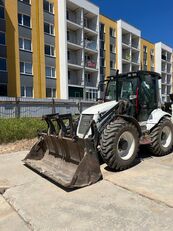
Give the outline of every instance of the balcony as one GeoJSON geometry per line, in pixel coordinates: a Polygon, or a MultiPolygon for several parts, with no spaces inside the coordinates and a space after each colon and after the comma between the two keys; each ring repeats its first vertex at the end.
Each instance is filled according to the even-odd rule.
{"type": "Polygon", "coordinates": [[[96,84],[92,82],[87,82],[86,80],[85,85],[85,86],[90,87],[96,87],[96,84]]]}
{"type": "Polygon", "coordinates": [[[88,60],[90,61],[86,61],[85,64],[85,66],[89,68],[96,69],[96,62],[94,61],[88,60]]]}
{"type": "Polygon", "coordinates": [[[138,53],[137,55],[136,55],[132,53],[132,63],[139,64],[140,62],[138,53]]]}
{"type": "Polygon", "coordinates": [[[84,17],[84,28],[92,33],[96,33],[94,34],[98,33],[97,28],[97,17],[90,18],[86,17],[84,17]]]}
{"type": "Polygon", "coordinates": [[[162,89],[161,90],[162,94],[166,94],[166,86],[163,86],[162,84],[162,89]]]}
{"type": "Polygon", "coordinates": [[[67,36],[67,39],[68,47],[74,50],[82,49],[83,47],[82,48],[82,43],[81,39],[77,38],[77,36],[72,36],[74,37],[70,36],[67,36]]]}
{"type": "Polygon", "coordinates": [[[167,69],[165,65],[162,65],[162,72],[166,73],[167,71],[167,69]]]}
{"type": "Polygon", "coordinates": [[[167,59],[166,55],[162,54],[162,60],[167,61],[167,59]]]}
{"type": "Polygon", "coordinates": [[[68,67],[73,70],[78,70],[82,69],[82,63],[81,58],[77,58],[79,59],[75,58],[80,55],[78,54],[74,52],[75,53],[70,52],[68,55],[68,67]]]}
{"type": "Polygon", "coordinates": [[[127,53],[125,55],[124,53],[122,57],[123,59],[124,60],[128,62],[132,61],[131,60],[131,55],[127,53]]]}
{"type": "Polygon", "coordinates": [[[96,41],[86,40],[85,41],[85,48],[95,51],[97,51],[97,45],[96,41]]]}
{"type": "Polygon", "coordinates": [[[161,80],[162,84],[166,84],[166,74],[162,74],[162,76],[161,80]]]}
{"type": "Polygon", "coordinates": [[[122,43],[126,45],[126,46],[130,46],[131,41],[129,40],[131,40],[130,37],[130,33],[125,33],[123,30],[122,39],[122,43]]]}
{"type": "Polygon", "coordinates": [[[171,84],[171,75],[167,75],[167,84],[171,84]]]}
{"type": "Polygon", "coordinates": [[[75,10],[67,9],[66,16],[68,24],[72,26],[70,27],[73,27],[73,29],[77,29],[77,27],[81,27],[81,11],[79,10],[75,10]]]}
{"type": "Polygon", "coordinates": [[[138,49],[139,51],[139,37],[137,37],[133,35],[132,38],[132,48],[134,49],[138,49]]]}

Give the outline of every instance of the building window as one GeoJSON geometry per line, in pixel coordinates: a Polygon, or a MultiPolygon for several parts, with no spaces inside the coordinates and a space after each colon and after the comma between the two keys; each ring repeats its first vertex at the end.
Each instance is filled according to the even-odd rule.
{"type": "Polygon", "coordinates": [[[55,78],[55,67],[47,66],[46,67],[46,77],[49,78],[55,78]]]}
{"type": "Polygon", "coordinates": [[[100,49],[104,50],[104,43],[105,45],[104,41],[100,41],[100,49]]]}
{"type": "Polygon", "coordinates": [[[4,4],[3,0],[0,0],[0,5],[4,6],[4,4]]]}
{"type": "Polygon", "coordinates": [[[55,25],[51,24],[44,22],[44,32],[51,35],[54,35],[54,26],[55,25]]]}
{"type": "Polygon", "coordinates": [[[20,38],[19,39],[19,48],[23,50],[29,51],[33,50],[30,48],[32,47],[31,42],[31,40],[30,39],[20,38]]]}
{"type": "Polygon", "coordinates": [[[49,98],[55,98],[56,96],[56,89],[54,88],[46,88],[46,97],[49,98]]]}
{"type": "Polygon", "coordinates": [[[143,46],[143,52],[146,53],[147,53],[147,46],[143,46]]]}
{"type": "Polygon", "coordinates": [[[2,58],[0,58],[0,71],[6,71],[7,69],[6,59],[2,58]]]}
{"type": "Polygon", "coordinates": [[[105,66],[105,59],[104,58],[100,58],[100,66],[103,67],[105,66]]]}
{"type": "Polygon", "coordinates": [[[55,54],[55,50],[54,46],[46,45],[45,46],[45,54],[49,56],[53,56],[54,58],[55,54]]]}
{"type": "Polygon", "coordinates": [[[46,0],[44,0],[44,6],[43,6],[45,11],[46,11],[50,13],[54,14],[54,4],[46,0]]]}
{"type": "Polygon", "coordinates": [[[29,98],[33,97],[33,88],[31,87],[22,86],[21,89],[21,97],[31,97],[29,98]]]}
{"type": "Polygon", "coordinates": [[[5,33],[4,32],[0,32],[0,43],[1,45],[5,45],[6,43],[5,37],[5,33]]]}
{"type": "Polygon", "coordinates": [[[104,33],[104,28],[105,28],[104,24],[100,23],[100,32],[103,33],[104,33]]]}
{"type": "Polygon", "coordinates": [[[5,84],[0,84],[0,96],[7,96],[7,85],[5,84]]]}
{"type": "Polygon", "coordinates": [[[18,14],[18,21],[19,25],[25,26],[30,28],[31,27],[31,23],[29,22],[31,22],[30,18],[31,17],[23,14],[18,14]]]}
{"type": "Polygon", "coordinates": [[[113,69],[114,69],[114,63],[111,59],[110,64],[110,68],[113,69]]]}
{"type": "Polygon", "coordinates": [[[115,53],[115,48],[111,43],[110,45],[110,51],[111,53],[115,53]]]}
{"type": "Polygon", "coordinates": [[[115,37],[115,30],[112,28],[109,29],[110,35],[111,37],[115,37]]]}
{"type": "Polygon", "coordinates": [[[0,18],[3,19],[5,18],[4,8],[2,7],[0,7],[0,18]]]}
{"type": "Polygon", "coordinates": [[[18,0],[20,1],[27,4],[30,4],[30,0],[18,0]]]}
{"type": "Polygon", "coordinates": [[[33,71],[32,70],[32,63],[24,62],[20,62],[20,72],[21,74],[32,75],[33,71]]]}

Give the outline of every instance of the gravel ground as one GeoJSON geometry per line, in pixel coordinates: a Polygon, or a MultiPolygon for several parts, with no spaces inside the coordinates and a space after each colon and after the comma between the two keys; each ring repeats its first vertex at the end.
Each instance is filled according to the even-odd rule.
{"type": "Polygon", "coordinates": [[[2,154],[14,152],[27,150],[31,150],[30,149],[37,140],[37,138],[33,138],[35,139],[31,139],[29,140],[25,139],[11,143],[3,144],[0,145],[0,155],[2,154]]]}

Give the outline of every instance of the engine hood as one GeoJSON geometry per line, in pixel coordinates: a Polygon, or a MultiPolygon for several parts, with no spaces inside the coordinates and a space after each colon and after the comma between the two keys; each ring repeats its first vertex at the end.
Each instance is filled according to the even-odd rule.
{"type": "Polygon", "coordinates": [[[90,107],[82,112],[82,114],[96,114],[105,112],[109,110],[114,107],[114,106],[118,104],[118,102],[116,101],[109,101],[111,102],[107,102],[92,106],[93,107],[90,107]]]}

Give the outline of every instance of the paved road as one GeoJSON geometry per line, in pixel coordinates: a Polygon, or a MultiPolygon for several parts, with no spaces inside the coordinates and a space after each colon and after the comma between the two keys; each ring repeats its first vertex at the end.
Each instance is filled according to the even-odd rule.
{"type": "Polygon", "coordinates": [[[0,191],[2,194],[0,197],[0,230],[5,231],[28,230],[41,231],[76,230],[74,231],[93,230],[160,230],[173,230],[172,222],[173,218],[173,154],[160,158],[145,158],[142,162],[130,169],[122,172],[110,172],[103,164],[102,169],[104,180],[97,183],[92,186],[69,192],[63,190],[24,166],[21,161],[25,156],[27,152],[19,152],[19,153],[0,155],[0,191]]]}

